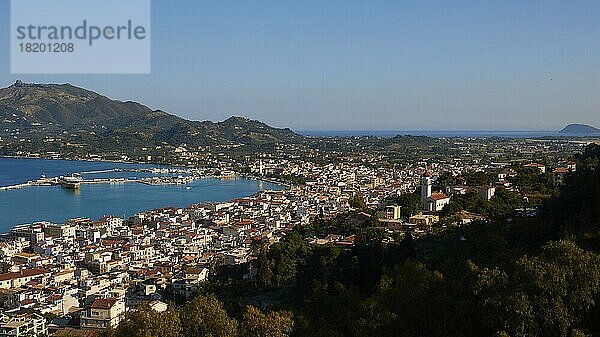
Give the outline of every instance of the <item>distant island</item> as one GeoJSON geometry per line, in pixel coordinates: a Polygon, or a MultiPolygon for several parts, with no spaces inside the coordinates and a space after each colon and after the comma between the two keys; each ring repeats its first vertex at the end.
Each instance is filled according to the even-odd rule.
{"type": "Polygon", "coordinates": [[[600,129],[594,127],[589,125],[581,124],[571,124],[566,126],[566,127],[559,131],[559,133],[563,134],[576,135],[600,135],[600,129]]]}

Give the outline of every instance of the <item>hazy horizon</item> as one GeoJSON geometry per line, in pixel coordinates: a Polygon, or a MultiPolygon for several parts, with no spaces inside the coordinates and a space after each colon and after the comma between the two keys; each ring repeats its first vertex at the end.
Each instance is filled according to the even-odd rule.
{"type": "MultiPolygon", "coordinates": [[[[383,129],[371,129],[349,128],[318,128],[297,128],[285,125],[269,125],[271,126],[281,128],[289,128],[296,132],[309,132],[313,131],[318,132],[375,132],[379,133],[392,132],[442,132],[446,131],[453,132],[553,132],[558,131],[570,124],[583,124],[595,127],[597,126],[583,122],[571,122],[553,129],[518,128],[514,129],[445,129],[441,128],[437,129],[413,129],[409,128],[383,129]]],[[[125,101],[133,101],[141,104],[146,105],[144,102],[138,101],[132,99],[111,97],[90,88],[80,86],[74,83],[65,82],[65,83],[48,83],[24,81],[19,78],[14,81],[20,80],[26,83],[45,84],[68,84],[95,92],[101,95],[106,96],[111,99],[125,101]]],[[[244,117],[254,119],[265,123],[265,121],[247,116],[236,114],[225,115],[222,119],[195,119],[186,117],[172,112],[166,109],[159,109],[170,113],[194,121],[208,121],[219,122],[231,117],[244,117]]],[[[5,88],[15,83],[13,82],[6,84],[1,84],[0,88],[5,88]]],[[[147,106],[152,109],[158,109],[151,106],[147,106]]]]}
{"type": "MultiPolygon", "coordinates": [[[[18,80],[40,83],[70,83],[119,100],[131,100],[192,120],[223,120],[232,115],[243,116],[275,126],[299,130],[355,130],[386,131],[393,130],[554,131],[574,122],[600,127],[600,97],[597,93],[600,88],[600,21],[596,18],[600,3],[585,1],[544,1],[488,3],[433,1],[372,1],[307,1],[299,3],[286,1],[200,3],[189,1],[173,2],[154,0],[152,4],[152,74],[146,75],[10,75],[8,47],[0,51],[0,81],[4,88],[18,80]]],[[[0,20],[0,44],[8,46],[9,26],[9,0],[0,1],[0,13],[5,13],[7,20],[0,20]]]]}

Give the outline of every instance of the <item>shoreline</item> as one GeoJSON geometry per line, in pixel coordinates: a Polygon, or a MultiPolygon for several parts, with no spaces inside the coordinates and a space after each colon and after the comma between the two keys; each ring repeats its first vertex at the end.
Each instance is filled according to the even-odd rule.
{"type": "MultiPolygon", "coordinates": [[[[103,160],[77,159],[54,158],[40,157],[14,156],[0,155],[0,159],[15,159],[38,160],[61,161],[80,162],[95,163],[93,162],[102,163],[113,163],[117,164],[140,165],[155,165],[163,167],[167,167],[189,169],[198,169],[193,167],[169,164],[160,164],[148,162],[123,161],[103,160]]],[[[242,177],[254,180],[277,184],[290,188],[294,185],[292,183],[269,178],[261,177],[249,174],[235,172],[237,177],[242,177]]],[[[30,181],[21,183],[24,184],[30,181]]],[[[1,188],[7,186],[0,186],[1,188]]],[[[81,173],[79,172],[73,172],[76,173],[81,173]]]]}
{"type": "MultiPolygon", "coordinates": [[[[273,179],[246,174],[236,173],[234,180],[241,179],[261,183],[261,182],[275,185],[278,188],[274,190],[288,190],[294,186],[288,182],[284,182],[273,179]]],[[[207,205],[226,202],[231,202],[238,198],[253,197],[259,194],[264,190],[259,190],[249,194],[245,194],[235,197],[212,201],[208,201],[192,202],[180,208],[185,208],[192,204],[203,204],[207,205]]],[[[19,189],[31,187],[55,187],[58,185],[36,185],[33,180],[27,182],[10,186],[0,186],[0,193],[12,191],[11,187],[18,186],[19,189]]],[[[18,222],[7,224],[0,232],[0,234],[5,234],[10,232],[14,228],[21,225],[32,224],[38,222],[42,222],[46,221],[53,222],[53,221],[41,219],[41,220],[26,222],[18,222]]],[[[14,157],[0,156],[0,159],[6,158],[13,159],[44,160],[69,161],[72,162],[102,162],[100,161],[69,160],[61,159],[50,159],[33,157],[14,157]]],[[[125,221],[130,217],[138,213],[154,209],[158,209],[172,206],[165,205],[169,201],[165,200],[165,204],[152,208],[145,208],[126,215],[125,221]]],[[[211,176],[205,175],[194,180],[207,179],[228,180],[217,176],[211,176]]],[[[136,163],[108,161],[102,161],[105,162],[119,164],[123,163],[130,164],[138,164],[136,163]]],[[[192,168],[177,166],[169,166],[174,168],[194,170],[192,168]]],[[[66,221],[72,217],[66,216],[62,222],[66,221]]],[[[103,184],[109,185],[110,181],[106,180],[103,184]]],[[[164,168],[170,165],[160,165],[164,168]]],[[[88,183],[95,183],[91,179],[88,183]]],[[[273,190],[272,188],[266,188],[265,190],[273,190]]],[[[87,217],[84,215],[77,215],[81,217],[87,217]]],[[[95,217],[90,217],[93,221],[95,217]]],[[[188,184],[180,184],[180,186],[188,184]]],[[[111,178],[114,179],[121,179],[119,178],[111,178]]],[[[111,215],[111,212],[106,213],[111,215]]],[[[152,168],[148,168],[150,171],[152,168]]]]}
{"type": "Polygon", "coordinates": [[[36,159],[40,160],[63,161],[88,162],[111,163],[134,164],[152,165],[163,166],[182,167],[186,167],[184,166],[175,165],[169,164],[161,164],[149,162],[141,162],[118,160],[92,159],[74,159],[56,158],[52,158],[40,156],[38,157],[24,156],[20,156],[0,155],[0,159],[4,158],[11,159],[36,159]]]}
{"type": "MultiPolygon", "coordinates": [[[[164,167],[192,169],[189,167],[177,165],[163,164],[159,164],[143,162],[124,161],[102,160],[78,159],[52,158],[42,157],[18,156],[14,156],[0,155],[0,159],[32,160],[42,160],[55,161],[74,162],[97,163],[127,164],[128,165],[146,165],[150,166],[155,165],[158,167],[166,168],[164,167]]],[[[0,185],[0,191],[8,187],[19,185],[24,185],[32,182],[35,180],[30,180],[23,182],[6,186],[0,185]]],[[[85,172],[73,172],[70,174],[87,173],[85,172]]]]}

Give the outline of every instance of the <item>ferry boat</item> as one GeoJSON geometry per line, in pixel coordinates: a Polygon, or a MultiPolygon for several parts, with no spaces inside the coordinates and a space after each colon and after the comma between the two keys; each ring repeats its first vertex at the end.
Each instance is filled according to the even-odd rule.
{"type": "Polygon", "coordinates": [[[62,186],[67,189],[79,189],[80,185],[83,180],[81,177],[77,176],[69,176],[67,177],[61,177],[60,182],[61,186],[62,186]]]}
{"type": "Polygon", "coordinates": [[[221,171],[219,177],[221,179],[234,179],[237,177],[235,172],[230,170],[223,170],[225,171],[221,171]]]}

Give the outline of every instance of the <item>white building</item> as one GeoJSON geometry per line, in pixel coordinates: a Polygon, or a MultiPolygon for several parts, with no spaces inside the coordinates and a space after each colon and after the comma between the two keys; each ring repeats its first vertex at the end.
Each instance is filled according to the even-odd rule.
{"type": "Polygon", "coordinates": [[[421,182],[421,200],[423,209],[428,209],[428,200],[429,198],[432,194],[432,181],[430,173],[427,169],[426,171],[422,177],[421,182]]]}
{"type": "Polygon", "coordinates": [[[430,173],[427,169],[421,180],[421,196],[422,206],[425,211],[436,212],[441,211],[450,201],[450,197],[440,192],[432,192],[432,181],[430,173]]]}
{"type": "Polygon", "coordinates": [[[125,304],[122,300],[118,300],[114,298],[107,299],[96,299],[87,310],[85,310],[81,317],[81,328],[88,329],[104,329],[117,326],[125,312],[125,304]]]}
{"type": "Polygon", "coordinates": [[[495,194],[496,189],[492,186],[480,186],[478,189],[479,194],[484,200],[489,201],[495,194]]]}

